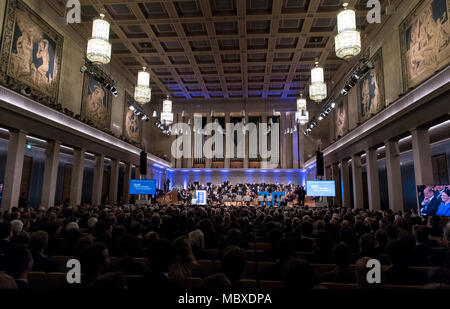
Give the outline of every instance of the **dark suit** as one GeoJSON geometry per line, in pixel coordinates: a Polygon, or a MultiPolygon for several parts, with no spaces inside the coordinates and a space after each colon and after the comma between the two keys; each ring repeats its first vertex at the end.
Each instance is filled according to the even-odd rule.
{"type": "Polygon", "coordinates": [[[57,269],[55,265],[48,257],[40,254],[36,252],[32,252],[33,260],[33,266],[32,270],[35,271],[51,272],[55,272],[58,270],[57,269]]]}
{"type": "Polygon", "coordinates": [[[179,292],[183,291],[182,287],[173,281],[169,280],[166,274],[159,272],[151,272],[143,278],[138,278],[128,284],[129,288],[136,288],[141,289],[143,288],[148,289],[155,290],[161,289],[174,291],[179,292]]]}
{"type": "Polygon", "coordinates": [[[387,284],[396,285],[416,285],[421,286],[427,284],[427,275],[421,271],[409,268],[400,268],[392,266],[385,271],[386,280],[387,284]]]}
{"type": "Polygon", "coordinates": [[[428,201],[425,205],[421,205],[421,213],[425,214],[426,215],[435,215],[439,207],[440,203],[440,201],[435,197],[432,198],[432,199],[428,201]]]}
{"type": "Polygon", "coordinates": [[[6,266],[5,260],[5,256],[6,254],[12,246],[12,245],[9,241],[5,240],[0,240],[0,271],[1,271],[5,270],[6,266]]]}
{"type": "Polygon", "coordinates": [[[15,281],[18,289],[29,289],[31,288],[28,282],[22,280],[18,280],[16,279],[15,281]]]}
{"type": "Polygon", "coordinates": [[[323,273],[320,277],[320,281],[323,282],[334,282],[347,284],[356,282],[356,278],[353,272],[347,269],[342,269],[338,267],[337,267],[332,271],[323,273]]]}

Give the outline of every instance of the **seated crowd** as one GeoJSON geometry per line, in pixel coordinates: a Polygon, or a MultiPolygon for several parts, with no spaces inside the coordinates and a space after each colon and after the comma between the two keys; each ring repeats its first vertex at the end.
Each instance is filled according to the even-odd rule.
{"type": "Polygon", "coordinates": [[[450,283],[450,227],[444,218],[424,218],[413,214],[343,208],[280,207],[244,206],[240,207],[175,205],[167,206],[155,205],[151,206],[117,205],[95,206],[85,205],[74,207],[53,207],[49,209],[15,208],[0,216],[0,288],[30,288],[29,277],[32,272],[64,272],[55,263],[54,256],[74,257],[81,262],[82,283],[60,287],[127,288],[169,288],[174,290],[186,288],[185,279],[200,278],[198,287],[218,289],[247,287],[244,279],[253,279],[259,283],[276,281],[286,288],[326,288],[326,283],[352,284],[361,289],[397,285],[448,287],[450,283]],[[378,259],[383,266],[380,284],[368,284],[366,279],[367,263],[371,259],[378,259]]]}

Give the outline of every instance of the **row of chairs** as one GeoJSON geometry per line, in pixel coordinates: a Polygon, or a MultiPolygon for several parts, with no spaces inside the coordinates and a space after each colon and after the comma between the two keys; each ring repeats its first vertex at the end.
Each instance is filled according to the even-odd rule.
{"type": "MultiPolygon", "coordinates": [[[[260,280],[262,270],[276,264],[273,262],[246,261],[246,269],[243,277],[246,279],[255,279],[260,280]]],[[[212,274],[216,273],[220,271],[220,260],[198,260],[198,263],[201,265],[204,276],[208,276],[212,274]]],[[[51,260],[55,263],[58,272],[66,272],[67,270],[66,264],[69,259],[74,258],[69,256],[53,256],[51,260]]],[[[320,274],[331,271],[336,267],[335,264],[312,264],[316,274],[321,275],[320,274]]],[[[134,258],[134,261],[148,266],[148,260],[144,258],[134,258]]],[[[413,268],[424,272],[428,272],[432,267],[413,267],[413,268]]],[[[111,257],[110,261],[113,266],[120,259],[115,257],[111,257]]],[[[355,265],[350,265],[350,269],[353,270],[355,265]]],[[[383,266],[385,269],[389,266],[383,266]]]]}
{"type": "MultiPolygon", "coordinates": [[[[69,287],[66,280],[66,273],[54,273],[34,272],[30,272],[28,278],[31,288],[36,289],[60,289],[69,287]]],[[[265,290],[277,290],[284,289],[286,285],[281,281],[262,280],[258,281],[253,279],[242,279],[241,283],[244,288],[251,289],[259,288],[265,290]]],[[[357,284],[347,284],[327,282],[320,284],[320,287],[325,289],[340,290],[351,290],[358,289],[357,284]]],[[[187,289],[200,289],[203,280],[200,278],[193,277],[191,278],[185,278],[177,281],[180,285],[187,289]]],[[[420,289],[424,287],[416,286],[388,285],[383,287],[386,289],[420,289]]],[[[143,276],[126,276],[127,282],[143,276]]]]}

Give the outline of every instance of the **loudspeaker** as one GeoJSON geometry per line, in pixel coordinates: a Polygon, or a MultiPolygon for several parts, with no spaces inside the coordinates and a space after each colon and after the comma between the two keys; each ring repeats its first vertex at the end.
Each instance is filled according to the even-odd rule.
{"type": "Polygon", "coordinates": [[[143,176],[147,175],[147,153],[143,151],[142,151],[140,155],[140,174],[143,176]]]}
{"type": "Polygon", "coordinates": [[[317,151],[316,158],[316,175],[319,176],[324,176],[324,166],[323,153],[319,151],[317,151]]]}

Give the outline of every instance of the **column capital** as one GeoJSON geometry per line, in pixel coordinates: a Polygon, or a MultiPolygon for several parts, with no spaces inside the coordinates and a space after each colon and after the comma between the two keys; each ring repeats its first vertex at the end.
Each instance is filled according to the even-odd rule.
{"type": "Polygon", "coordinates": [[[11,128],[12,129],[8,129],[10,133],[21,133],[26,135],[27,133],[28,135],[28,132],[21,129],[11,128]]]}

